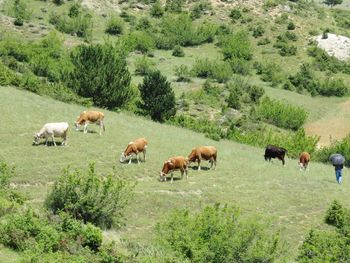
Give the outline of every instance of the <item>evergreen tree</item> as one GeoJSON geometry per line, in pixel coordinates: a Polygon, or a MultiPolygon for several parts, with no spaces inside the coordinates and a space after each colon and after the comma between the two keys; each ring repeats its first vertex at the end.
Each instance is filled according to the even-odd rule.
{"type": "Polygon", "coordinates": [[[175,104],[175,94],[166,78],[158,71],[152,71],[145,76],[143,83],[139,85],[139,88],[141,96],[141,101],[138,106],[142,110],[145,115],[149,115],[153,120],[161,122],[175,115],[176,111],[175,104]]]}
{"type": "Polygon", "coordinates": [[[102,45],[98,44],[96,45],[82,45],[78,46],[77,50],[71,54],[71,59],[74,66],[74,69],[69,77],[68,85],[81,96],[84,97],[92,98],[96,106],[105,107],[109,109],[121,108],[128,103],[132,95],[132,91],[130,87],[130,83],[131,77],[126,64],[125,57],[117,48],[109,44],[102,45]]]}
{"type": "Polygon", "coordinates": [[[331,8],[336,5],[341,4],[342,4],[343,0],[326,0],[323,2],[327,5],[331,6],[331,8]]]}

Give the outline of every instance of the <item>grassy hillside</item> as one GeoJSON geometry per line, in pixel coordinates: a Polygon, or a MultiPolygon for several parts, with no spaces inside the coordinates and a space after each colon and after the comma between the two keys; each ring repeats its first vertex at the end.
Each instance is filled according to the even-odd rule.
{"type": "MultiPolygon", "coordinates": [[[[340,186],[335,183],[333,167],[312,162],[310,172],[300,173],[295,160],[287,160],[287,165],[284,169],[279,162],[268,163],[263,160],[263,150],[227,141],[214,142],[197,133],[156,123],[127,114],[105,111],[106,132],[101,136],[93,132],[86,134],[74,131],[73,124],[76,117],[83,109],[79,106],[66,104],[9,87],[0,87],[0,103],[2,109],[0,131],[0,158],[16,165],[18,175],[13,181],[13,185],[28,196],[28,202],[35,207],[40,207],[52,183],[67,165],[77,168],[86,168],[90,161],[96,162],[96,168],[99,172],[108,173],[114,165],[120,174],[124,174],[137,181],[136,194],[128,208],[126,226],[118,231],[110,230],[105,233],[105,238],[119,240],[124,239],[147,244],[154,237],[153,225],[174,208],[188,208],[195,211],[207,204],[219,202],[240,206],[243,216],[257,216],[270,221],[275,228],[281,230],[283,239],[288,243],[290,256],[294,257],[300,244],[310,227],[321,227],[327,207],[333,199],[346,200],[350,197],[350,186],[347,169],[345,173],[344,184],[340,186]],[[162,183],[157,180],[163,161],[173,155],[187,155],[193,147],[200,145],[215,145],[218,149],[218,165],[216,171],[203,171],[189,170],[189,180],[175,180],[173,184],[169,182],[162,183]],[[68,121],[71,126],[67,147],[31,146],[34,132],[38,131],[44,123],[55,121],[68,121]],[[149,140],[149,149],[146,163],[126,165],[118,163],[119,155],[129,141],[142,136],[149,140]]],[[[10,251],[0,248],[0,259],[8,256],[12,258],[10,251]]],[[[98,127],[89,126],[90,131],[97,131],[98,127]]]]}

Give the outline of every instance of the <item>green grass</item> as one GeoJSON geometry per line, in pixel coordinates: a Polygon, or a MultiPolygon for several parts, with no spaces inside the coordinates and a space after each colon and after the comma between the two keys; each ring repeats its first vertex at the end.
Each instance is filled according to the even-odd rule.
{"type": "MultiPolygon", "coordinates": [[[[289,247],[289,256],[294,257],[297,253],[297,249],[310,227],[323,227],[323,219],[326,210],[333,199],[346,200],[350,199],[350,182],[347,177],[349,171],[345,171],[344,185],[336,185],[333,167],[312,162],[310,172],[303,173],[299,171],[296,160],[287,160],[287,167],[283,168],[279,162],[268,163],[263,160],[263,150],[227,141],[215,142],[199,134],[186,130],[152,122],[145,119],[125,114],[105,111],[106,132],[101,136],[96,133],[85,134],[73,130],[73,123],[77,115],[84,109],[80,106],[66,104],[9,87],[0,87],[0,104],[2,109],[0,131],[0,158],[17,166],[17,177],[13,179],[14,186],[28,195],[28,202],[36,208],[40,208],[50,186],[67,165],[77,168],[86,168],[89,162],[94,161],[98,172],[107,173],[115,166],[119,173],[126,175],[137,182],[136,193],[127,210],[127,221],[125,227],[117,231],[106,231],[107,239],[124,239],[148,244],[154,237],[153,226],[173,208],[187,208],[195,212],[207,204],[219,202],[239,206],[244,216],[259,216],[265,220],[271,221],[275,228],[280,230],[289,247]],[[215,145],[218,149],[218,165],[216,171],[189,171],[189,179],[163,183],[157,180],[163,161],[172,156],[189,154],[192,148],[201,145],[215,145]],[[31,146],[33,135],[45,122],[68,121],[71,126],[67,147],[59,147],[31,146]],[[130,141],[139,137],[146,137],[150,143],[146,163],[126,165],[118,163],[120,153],[130,141]]],[[[12,257],[10,251],[0,248],[0,257],[12,257]]],[[[98,126],[89,126],[89,130],[98,130],[98,126]]]]}

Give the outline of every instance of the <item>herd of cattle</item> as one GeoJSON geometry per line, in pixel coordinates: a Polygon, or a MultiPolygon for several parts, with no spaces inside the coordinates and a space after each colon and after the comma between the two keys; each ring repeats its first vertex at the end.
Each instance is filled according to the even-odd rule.
{"type": "MultiPolygon", "coordinates": [[[[217,149],[213,146],[202,146],[193,149],[188,157],[178,156],[170,158],[164,162],[162,170],[160,173],[160,181],[166,181],[166,177],[170,172],[171,176],[171,182],[173,182],[173,172],[176,170],[180,170],[182,179],[184,173],[188,178],[188,167],[191,162],[198,162],[198,170],[201,170],[201,160],[209,161],[210,165],[209,169],[216,168],[217,154],[217,149]]],[[[57,123],[46,123],[39,132],[35,134],[33,144],[38,145],[41,138],[45,138],[45,144],[46,146],[50,137],[54,145],[56,146],[55,138],[59,137],[63,138],[61,145],[67,145],[68,130],[69,126],[67,122],[61,122],[57,123]]],[[[130,164],[134,155],[139,165],[140,164],[139,153],[143,153],[143,160],[145,163],[148,143],[145,138],[140,138],[131,142],[130,142],[120,157],[120,162],[123,163],[127,161],[130,164]]],[[[84,126],[84,133],[87,133],[87,124],[96,124],[100,126],[99,134],[101,135],[103,129],[105,132],[104,117],[104,113],[97,111],[83,111],[74,123],[77,131],[80,126],[84,126]]],[[[265,150],[264,159],[271,161],[272,158],[276,158],[282,161],[283,166],[285,166],[285,156],[287,153],[287,149],[272,145],[268,145],[265,150]]],[[[310,159],[310,155],[306,152],[301,152],[299,159],[299,165],[301,170],[307,170],[310,159]]]]}

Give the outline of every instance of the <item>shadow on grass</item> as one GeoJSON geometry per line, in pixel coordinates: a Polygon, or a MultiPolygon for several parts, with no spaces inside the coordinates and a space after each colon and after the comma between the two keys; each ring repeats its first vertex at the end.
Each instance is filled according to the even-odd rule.
{"type": "MultiPolygon", "coordinates": [[[[174,177],[173,176],[173,181],[187,180],[186,179],[184,174],[184,176],[182,179],[181,176],[177,177],[178,176],[174,177]]],[[[166,181],[162,180],[164,181],[160,181],[160,182],[167,183],[171,183],[171,176],[167,176],[166,179],[166,181]]]]}
{"type": "MultiPolygon", "coordinates": [[[[99,132],[92,130],[87,130],[87,133],[96,134],[99,132]]],[[[85,131],[83,130],[78,130],[76,131],[82,133],[85,131]]]]}
{"type": "MultiPolygon", "coordinates": [[[[131,160],[131,164],[138,164],[137,159],[136,158],[132,158],[131,160]]],[[[119,162],[123,165],[128,165],[129,164],[129,160],[123,162],[119,162]]],[[[142,158],[140,161],[140,164],[145,162],[142,158]]]]}
{"type": "MultiPolygon", "coordinates": [[[[210,170],[210,167],[205,167],[201,166],[201,170],[199,171],[203,171],[202,170],[206,171],[210,170]]],[[[193,170],[197,170],[196,171],[198,170],[198,166],[190,166],[189,168],[193,170]]]]}
{"type": "MultiPolygon", "coordinates": [[[[43,142],[39,142],[38,144],[32,144],[32,146],[37,147],[35,146],[40,146],[44,145],[45,147],[45,141],[41,141],[43,142]]],[[[53,147],[55,146],[53,142],[52,141],[48,141],[47,143],[47,147],[53,147]]],[[[62,142],[57,142],[56,140],[56,145],[59,146],[63,146],[63,147],[66,145],[62,145],[62,142]]]]}

